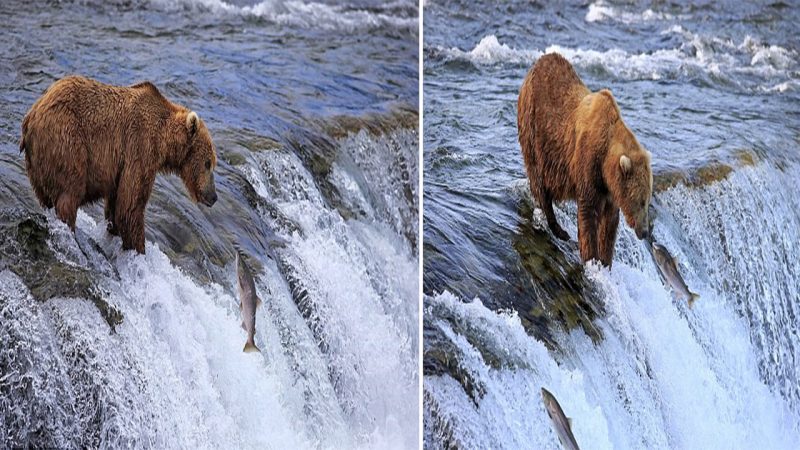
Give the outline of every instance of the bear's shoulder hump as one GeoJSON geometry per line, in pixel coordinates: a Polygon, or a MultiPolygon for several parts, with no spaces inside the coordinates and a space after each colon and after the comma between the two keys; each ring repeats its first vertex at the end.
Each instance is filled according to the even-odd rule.
{"type": "Polygon", "coordinates": [[[143,81],[130,86],[133,89],[140,89],[152,92],[152,93],[159,94],[160,96],[160,91],[158,89],[152,82],[148,81],[143,81]]]}

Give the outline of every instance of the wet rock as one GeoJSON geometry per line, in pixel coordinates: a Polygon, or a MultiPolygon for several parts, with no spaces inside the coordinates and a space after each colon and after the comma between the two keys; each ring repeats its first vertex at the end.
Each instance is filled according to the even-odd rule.
{"type": "Polygon", "coordinates": [[[233,166],[244,165],[247,161],[246,157],[242,154],[234,151],[227,152],[223,152],[221,156],[224,161],[233,166]]]}
{"type": "Polygon", "coordinates": [[[660,192],[681,184],[691,187],[701,187],[725,179],[737,168],[751,166],[755,165],[758,161],[757,157],[753,152],[742,149],[734,153],[735,160],[732,164],[728,164],[720,162],[713,163],[687,171],[667,171],[654,174],[653,186],[654,192],[660,192]]]}
{"type": "Polygon", "coordinates": [[[458,450],[465,447],[459,441],[452,427],[450,420],[440,412],[439,407],[434,397],[425,391],[423,395],[424,431],[424,437],[426,449],[429,443],[437,449],[458,450]]]}
{"type": "MultiPolygon", "coordinates": [[[[476,406],[485,394],[485,387],[478,381],[458,361],[459,352],[455,345],[446,338],[437,327],[425,320],[423,331],[423,376],[442,375],[448,375],[454,379],[461,385],[465,392],[476,406]]],[[[486,353],[482,352],[485,362],[496,369],[500,367],[499,360],[486,353]]]]}
{"type": "Polygon", "coordinates": [[[602,339],[602,334],[593,324],[593,320],[604,313],[599,300],[591,288],[584,272],[584,265],[558,245],[569,245],[557,241],[545,230],[535,227],[530,219],[533,214],[530,202],[520,202],[518,230],[514,235],[512,244],[529,279],[532,291],[527,295],[515,299],[514,308],[518,313],[526,331],[552,349],[556,347],[553,339],[554,325],[566,331],[579,327],[596,342],[602,339]]]}
{"type": "Polygon", "coordinates": [[[3,264],[21,278],[36,299],[43,302],[55,297],[87,299],[93,303],[113,332],[123,320],[123,316],[119,311],[104,300],[105,293],[98,287],[93,273],[86,269],[60,261],[49,245],[50,234],[45,216],[18,209],[5,209],[0,212],[0,252],[4,255],[3,264]]]}
{"type": "Polygon", "coordinates": [[[348,116],[338,116],[333,118],[333,120],[323,125],[323,127],[327,133],[334,138],[340,139],[359,132],[365,130],[374,136],[380,136],[399,129],[418,129],[419,119],[419,115],[415,108],[407,105],[397,105],[393,110],[388,113],[382,114],[370,114],[363,116],[356,117],[348,116]]]}
{"type": "Polygon", "coordinates": [[[274,150],[282,148],[283,144],[277,140],[263,134],[247,128],[241,128],[230,130],[222,130],[218,136],[218,149],[221,153],[226,154],[234,150],[242,154],[246,152],[257,152],[274,150]]]}

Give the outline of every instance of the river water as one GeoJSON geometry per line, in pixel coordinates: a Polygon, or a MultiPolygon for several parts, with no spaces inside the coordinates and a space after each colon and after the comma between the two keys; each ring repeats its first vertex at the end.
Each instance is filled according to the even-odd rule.
{"type": "Polygon", "coordinates": [[[574,435],[583,448],[797,448],[800,444],[800,252],[800,40],[797,2],[641,2],[505,2],[502,6],[430,0],[424,10],[424,340],[424,439],[426,448],[560,448],[541,400],[541,386],[553,393],[572,420],[574,435]],[[590,90],[612,89],[625,121],[652,155],[655,178],[655,238],[675,255],[687,283],[700,297],[691,310],[664,287],[645,247],[625,225],[621,225],[612,270],[579,262],[574,202],[566,202],[557,208],[558,219],[574,239],[564,243],[553,238],[530,196],[517,140],[516,99],[525,73],[542,54],[556,51],[570,60],[590,90]]]}
{"type": "Polygon", "coordinates": [[[415,448],[418,441],[418,154],[418,14],[416,2],[334,4],[292,1],[240,2],[164,0],[26,2],[13,0],[0,3],[0,307],[0,447],[122,448],[415,448]],[[107,236],[100,204],[80,210],[76,234],[36,204],[18,148],[21,119],[30,106],[54,80],[74,72],[122,86],[150,79],[170,99],[193,109],[205,120],[218,148],[217,188],[220,199],[212,209],[193,205],[178,177],[159,176],[146,213],[146,256],[121,251],[121,240],[107,236]],[[253,271],[264,306],[258,310],[256,342],[262,354],[243,354],[245,332],[240,328],[233,245],[239,245],[253,271]]]}

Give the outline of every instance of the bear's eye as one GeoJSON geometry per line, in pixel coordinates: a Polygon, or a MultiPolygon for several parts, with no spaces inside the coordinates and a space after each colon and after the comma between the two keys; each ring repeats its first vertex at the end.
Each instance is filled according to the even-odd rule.
{"type": "Polygon", "coordinates": [[[205,166],[206,170],[210,170],[211,166],[211,164],[210,160],[208,160],[205,162],[205,166]]]}

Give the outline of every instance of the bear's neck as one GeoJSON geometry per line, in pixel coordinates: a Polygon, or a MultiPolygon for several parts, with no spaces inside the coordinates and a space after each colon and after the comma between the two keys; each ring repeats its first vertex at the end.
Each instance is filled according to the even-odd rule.
{"type": "Polygon", "coordinates": [[[163,171],[171,173],[179,173],[188,153],[187,149],[184,145],[183,147],[175,147],[165,152],[164,159],[162,166],[163,171]]]}
{"type": "Polygon", "coordinates": [[[165,135],[160,141],[161,144],[159,150],[161,158],[161,170],[170,173],[178,173],[183,165],[188,155],[188,143],[186,138],[174,138],[178,136],[184,137],[181,133],[183,129],[174,130],[168,125],[164,131],[165,135]]]}

